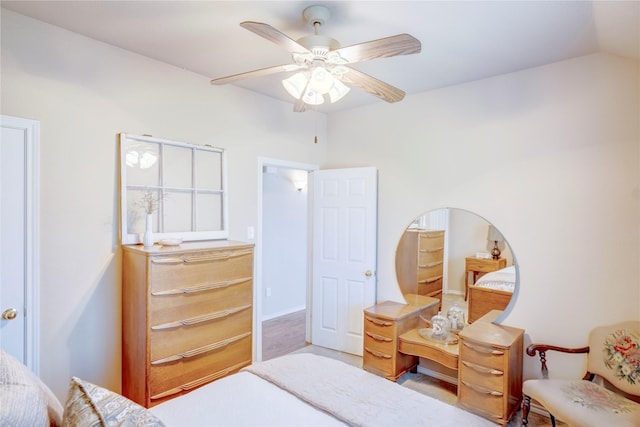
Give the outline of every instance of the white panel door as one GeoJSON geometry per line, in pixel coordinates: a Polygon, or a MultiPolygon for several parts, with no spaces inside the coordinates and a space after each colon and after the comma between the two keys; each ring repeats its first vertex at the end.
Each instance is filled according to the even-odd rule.
{"type": "Polygon", "coordinates": [[[377,208],[377,170],[373,168],[354,168],[350,169],[318,170],[313,172],[313,195],[312,216],[313,226],[312,320],[312,344],[318,345],[362,356],[363,340],[363,309],[375,304],[376,290],[377,208]]]}
{"type": "Polygon", "coordinates": [[[1,116],[0,155],[0,231],[1,238],[0,253],[0,346],[38,373],[37,298],[37,186],[38,178],[37,163],[39,122],[7,116],[1,116]]]}

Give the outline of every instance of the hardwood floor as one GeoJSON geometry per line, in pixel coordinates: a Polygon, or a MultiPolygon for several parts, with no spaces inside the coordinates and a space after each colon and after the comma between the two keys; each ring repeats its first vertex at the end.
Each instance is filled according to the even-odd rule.
{"type": "Polygon", "coordinates": [[[309,344],[306,341],[306,309],[262,322],[262,339],[263,347],[262,360],[268,360],[300,349],[309,344]]]}
{"type": "MultiPolygon", "coordinates": [[[[362,357],[311,345],[305,341],[306,327],[306,310],[297,312],[263,322],[263,361],[294,352],[308,352],[334,358],[358,367],[362,367],[362,357]]],[[[409,373],[398,379],[398,384],[455,406],[457,398],[457,387],[452,384],[436,379],[420,373],[409,373]]],[[[548,416],[532,412],[529,416],[529,427],[542,427],[551,426],[551,422],[548,416]]],[[[446,310],[455,303],[466,310],[466,303],[461,295],[444,295],[442,311],[446,315],[446,310]]],[[[516,427],[521,425],[522,412],[520,409],[507,427],[516,427]]],[[[557,426],[564,426],[563,422],[557,421],[557,426]]]]}

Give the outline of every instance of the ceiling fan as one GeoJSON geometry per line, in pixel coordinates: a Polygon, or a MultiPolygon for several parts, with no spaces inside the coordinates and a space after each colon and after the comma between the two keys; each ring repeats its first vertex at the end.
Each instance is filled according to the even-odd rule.
{"type": "Polygon", "coordinates": [[[319,28],[329,19],[330,13],[326,6],[314,5],[304,9],[303,16],[314,29],[314,34],[302,37],[296,41],[268,24],[250,21],[246,21],[239,24],[244,28],[280,46],[292,54],[293,63],[275,66],[218,78],[211,80],[211,84],[216,85],[231,83],[242,79],[258,77],[284,72],[298,72],[283,80],[283,85],[289,94],[295,98],[294,111],[299,112],[307,111],[307,107],[322,104],[326,98],[332,103],[337,101],[349,92],[349,85],[357,87],[387,102],[398,102],[404,98],[405,92],[397,88],[353,68],[349,64],[380,58],[418,53],[422,50],[420,41],[406,33],[343,47],[334,39],[319,34],[319,28]]]}

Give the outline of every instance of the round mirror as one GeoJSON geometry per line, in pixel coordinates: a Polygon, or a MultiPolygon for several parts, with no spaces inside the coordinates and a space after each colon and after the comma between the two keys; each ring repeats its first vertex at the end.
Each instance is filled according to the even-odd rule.
{"type": "Polygon", "coordinates": [[[401,292],[408,301],[418,295],[440,299],[440,311],[445,313],[456,304],[463,310],[469,324],[484,316],[484,320],[493,321],[508,307],[517,285],[517,267],[511,247],[498,228],[474,213],[456,208],[443,208],[428,212],[415,219],[402,234],[396,252],[396,273],[401,292]]]}

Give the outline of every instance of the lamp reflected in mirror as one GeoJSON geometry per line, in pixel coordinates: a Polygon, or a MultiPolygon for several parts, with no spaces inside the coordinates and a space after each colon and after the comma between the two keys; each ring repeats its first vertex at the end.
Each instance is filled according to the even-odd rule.
{"type": "Polygon", "coordinates": [[[517,265],[510,245],[498,228],[475,213],[455,208],[443,208],[430,211],[414,219],[400,237],[396,253],[396,275],[400,290],[408,302],[415,294],[439,299],[440,309],[444,314],[455,304],[466,314],[466,322],[471,323],[495,310],[502,312],[508,311],[514,303],[514,292],[518,284],[517,265]]]}

